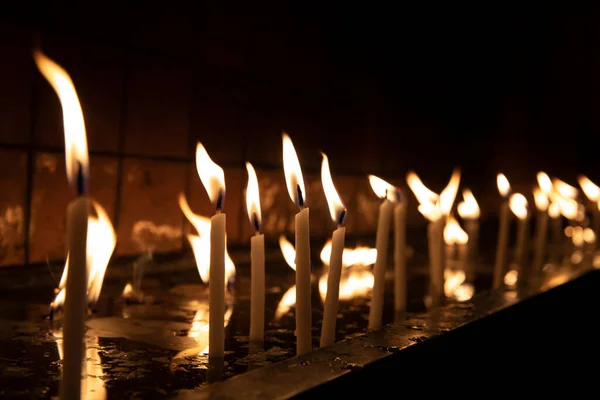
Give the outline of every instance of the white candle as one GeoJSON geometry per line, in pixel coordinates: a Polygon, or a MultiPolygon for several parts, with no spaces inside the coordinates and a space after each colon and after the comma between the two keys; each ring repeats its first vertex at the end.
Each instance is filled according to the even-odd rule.
{"type": "Polygon", "coordinates": [[[387,263],[387,258],[389,239],[389,233],[393,209],[393,205],[389,200],[385,199],[380,206],[378,223],[376,237],[376,244],[377,256],[374,268],[374,283],[369,318],[368,329],[380,329],[382,325],[382,320],[384,300],[385,278],[385,271],[387,263]]]}
{"type": "Polygon", "coordinates": [[[510,192],[510,186],[506,177],[502,174],[498,174],[497,179],[497,183],[500,194],[502,195],[504,199],[501,204],[499,215],[499,228],[497,242],[496,255],[493,279],[493,288],[498,289],[502,287],[505,268],[509,236],[510,212],[507,197],[510,192]]]}
{"type": "Polygon", "coordinates": [[[515,261],[517,265],[518,281],[520,284],[524,283],[526,274],[524,264],[526,257],[526,247],[527,233],[529,220],[528,209],[527,210],[528,203],[525,197],[519,193],[510,195],[509,204],[510,209],[518,219],[515,256],[515,261]]]}
{"type": "Polygon", "coordinates": [[[397,313],[406,309],[407,297],[407,282],[406,259],[406,201],[404,198],[394,206],[394,294],[394,308],[397,313]]]}
{"type": "Polygon", "coordinates": [[[283,132],[283,162],[289,196],[301,210],[295,217],[296,282],[296,322],[297,356],[312,351],[312,335],[311,331],[312,321],[310,267],[310,244],[309,221],[309,209],[305,207],[306,199],[306,194],[300,164],[292,142],[288,135],[283,132]]]}
{"type": "Polygon", "coordinates": [[[433,304],[437,304],[444,294],[443,289],[443,263],[442,246],[439,244],[443,242],[443,220],[439,217],[438,219],[430,221],[428,228],[429,263],[430,273],[430,286],[429,293],[432,298],[433,304]]]}
{"type": "Polygon", "coordinates": [[[465,222],[465,229],[468,236],[467,248],[464,261],[465,277],[467,282],[472,282],[475,278],[475,273],[478,256],[478,247],[479,225],[480,210],[477,202],[472,192],[468,189],[463,189],[463,201],[457,205],[457,210],[459,215],[465,222]]]}
{"type": "Polygon", "coordinates": [[[321,172],[321,176],[322,184],[332,219],[339,227],[332,233],[332,244],[329,265],[329,269],[327,281],[327,290],[324,307],[324,311],[320,342],[320,348],[333,344],[335,340],[336,324],[338,308],[339,292],[340,282],[345,241],[345,229],[344,224],[346,216],[346,210],[336,190],[332,180],[327,156],[322,154],[323,158],[321,172]]]}
{"type": "Polygon", "coordinates": [[[264,341],[264,323],[265,301],[265,266],[264,243],[264,235],[260,233],[261,212],[258,182],[255,170],[250,163],[246,163],[249,178],[246,193],[247,212],[252,226],[255,231],[255,235],[251,239],[251,307],[250,330],[250,342],[257,343],[264,341]]]}
{"type": "Polygon", "coordinates": [[[217,364],[224,357],[225,335],[224,321],[225,305],[225,263],[226,241],[226,216],[223,212],[225,195],[225,181],[223,169],[213,162],[202,144],[198,142],[196,152],[196,165],[198,174],[202,183],[205,188],[210,199],[216,207],[216,214],[211,218],[210,243],[209,290],[209,360],[217,364]]]}
{"type": "Polygon", "coordinates": [[[547,196],[538,188],[534,188],[533,193],[537,210],[535,239],[534,256],[532,264],[532,276],[534,277],[538,276],[541,271],[544,261],[545,250],[547,237],[548,215],[548,211],[549,201],[547,196]]]}
{"type": "Polygon", "coordinates": [[[551,219],[551,225],[552,247],[551,252],[554,262],[559,263],[563,249],[562,217],[560,213],[560,206],[556,203],[552,203],[549,207],[549,215],[551,219]]]}
{"type": "Polygon", "coordinates": [[[81,394],[82,365],[85,346],[83,341],[85,330],[85,319],[87,307],[87,251],[86,247],[89,201],[86,195],[87,191],[86,180],[89,175],[87,140],[83,115],[77,94],[71,78],[66,71],[39,51],[34,51],[34,57],[37,67],[53,88],[59,98],[62,107],[65,143],[66,172],[71,187],[77,190],[77,198],[67,206],[67,239],[69,258],[67,270],[63,333],[64,349],[63,369],[59,392],[61,399],[79,399],[81,394]]]}

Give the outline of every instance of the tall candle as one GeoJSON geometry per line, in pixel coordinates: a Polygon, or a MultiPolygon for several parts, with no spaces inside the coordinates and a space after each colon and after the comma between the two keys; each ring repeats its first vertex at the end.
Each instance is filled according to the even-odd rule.
{"type": "Polygon", "coordinates": [[[468,189],[463,189],[463,201],[459,203],[457,209],[458,213],[465,223],[465,229],[468,236],[467,248],[464,263],[466,281],[471,282],[475,279],[475,275],[478,256],[479,223],[480,211],[478,204],[472,192],[468,189]]]}
{"type": "Polygon", "coordinates": [[[562,217],[560,211],[560,207],[557,202],[553,202],[549,205],[548,212],[551,222],[551,242],[552,244],[551,253],[553,261],[557,263],[560,262],[560,258],[562,253],[563,247],[562,217]]]}
{"type": "Polygon", "coordinates": [[[509,236],[510,211],[507,197],[510,192],[510,186],[506,177],[502,174],[497,174],[497,185],[500,193],[504,199],[501,204],[499,215],[499,228],[497,240],[496,256],[494,269],[493,282],[493,289],[499,289],[503,285],[503,277],[505,270],[509,236]]]}
{"type": "Polygon", "coordinates": [[[255,235],[251,239],[251,305],[250,328],[250,341],[255,343],[264,341],[264,323],[265,301],[265,266],[264,243],[264,235],[260,233],[261,215],[260,199],[258,182],[255,170],[250,163],[246,163],[248,175],[248,183],[246,193],[246,198],[247,210],[251,225],[255,231],[255,235]]]}
{"type": "Polygon", "coordinates": [[[70,186],[76,191],[77,197],[67,206],[67,241],[69,256],[67,268],[63,334],[64,352],[62,379],[59,390],[60,399],[79,399],[81,394],[81,386],[82,366],[85,346],[83,341],[85,330],[85,320],[87,305],[87,249],[86,249],[89,201],[87,194],[86,180],[89,175],[87,141],[83,114],[75,88],[69,75],[64,69],[39,51],[34,51],[34,59],[39,70],[53,88],[59,98],[62,107],[65,143],[66,171],[70,186]]]}
{"type": "Polygon", "coordinates": [[[429,288],[429,293],[434,305],[439,303],[443,295],[444,278],[443,275],[444,266],[442,248],[439,244],[443,242],[443,221],[441,217],[437,217],[439,218],[430,220],[428,227],[429,266],[430,281],[429,288]]]}
{"type": "Polygon", "coordinates": [[[216,207],[216,214],[211,218],[210,243],[209,292],[209,361],[218,363],[224,358],[225,334],[224,322],[225,304],[225,263],[226,241],[226,216],[223,212],[225,196],[225,181],[223,169],[212,160],[202,144],[198,142],[196,152],[196,166],[199,177],[211,201],[216,207]]]}
{"type": "Polygon", "coordinates": [[[545,251],[547,238],[548,216],[548,211],[549,201],[547,196],[538,188],[534,188],[533,192],[534,194],[534,201],[537,209],[536,222],[534,256],[532,264],[532,276],[534,277],[538,276],[541,271],[544,261],[545,251]]]}
{"type": "Polygon", "coordinates": [[[406,242],[406,215],[407,201],[403,196],[394,207],[394,308],[396,312],[403,311],[406,309],[407,297],[406,242]]]}
{"type": "Polygon", "coordinates": [[[346,210],[334,186],[329,167],[328,157],[322,153],[323,158],[321,172],[321,176],[322,184],[332,219],[338,226],[332,235],[332,243],[327,281],[327,291],[325,300],[324,311],[320,343],[320,348],[333,344],[335,339],[336,324],[338,308],[339,291],[345,240],[345,229],[344,224],[346,216],[346,210]]]}
{"type": "Polygon", "coordinates": [[[283,162],[287,188],[291,199],[301,209],[295,216],[296,284],[296,322],[297,356],[312,351],[312,335],[311,331],[312,323],[310,268],[310,244],[309,221],[309,210],[306,206],[306,195],[303,178],[298,158],[292,142],[288,135],[283,133],[282,137],[283,145],[283,162]]]}
{"type": "Polygon", "coordinates": [[[519,193],[515,193],[510,196],[509,203],[509,207],[513,213],[518,219],[515,255],[515,262],[517,266],[518,278],[518,282],[522,284],[526,278],[526,273],[524,264],[526,257],[526,245],[529,217],[528,208],[528,203],[525,197],[519,193]]]}
{"type": "Polygon", "coordinates": [[[389,233],[393,209],[393,204],[386,198],[379,207],[379,213],[376,237],[376,245],[377,255],[374,267],[374,284],[372,294],[371,306],[370,308],[368,329],[380,329],[382,325],[382,320],[384,300],[385,278],[385,271],[387,263],[387,258],[389,239],[389,233]]]}

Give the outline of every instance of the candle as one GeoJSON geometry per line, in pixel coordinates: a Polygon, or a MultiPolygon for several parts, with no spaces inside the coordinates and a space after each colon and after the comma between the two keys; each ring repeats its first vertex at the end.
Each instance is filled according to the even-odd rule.
{"type": "Polygon", "coordinates": [[[548,215],[548,210],[549,202],[548,198],[541,189],[536,187],[533,191],[535,204],[537,209],[534,257],[532,265],[532,276],[537,277],[541,271],[544,261],[544,256],[547,237],[548,215]]]}
{"type": "Polygon", "coordinates": [[[458,213],[465,223],[465,228],[468,238],[467,249],[465,259],[465,271],[466,281],[471,282],[475,279],[475,274],[478,256],[479,217],[480,215],[480,209],[476,200],[470,189],[463,189],[463,202],[459,203],[457,207],[458,213]]]}
{"type": "MultiPolygon", "coordinates": [[[[592,215],[593,213],[592,222],[593,230],[596,237],[600,232],[600,203],[599,205],[600,197],[600,187],[595,184],[589,179],[583,175],[578,176],[578,182],[583,191],[585,195],[592,204],[592,215]]],[[[595,246],[595,241],[593,241],[593,242],[595,246]]]]}
{"type": "Polygon", "coordinates": [[[309,210],[306,206],[306,193],[300,164],[292,142],[287,134],[283,133],[282,137],[283,147],[283,163],[288,193],[293,202],[298,206],[300,211],[295,215],[296,285],[296,322],[297,356],[312,351],[311,320],[311,293],[310,270],[310,244],[309,221],[309,210]]]}
{"type": "Polygon", "coordinates": [[[251,239],[251,308],[250,331],[249,337],[251,342],[259,343],[264,340],[265,277],[264,235],[260,233],[261,221],[261,212],[259,190],[258,182],[256,173],[252,165],[247,162],[246,166],[248,174],[248,181],[246,193],[246,202],[248,215],[255,234],[251,239]]]}
{"type": "Polygon", "coordinates": [[[438,206],[425,203],[418,206],[419,211],[430,221],[428,227],[429,274],[430,273],[429,293],[433,305],[437,305],[443,296],[444,280],[444,271],[442,251],[440,244],[443,240],[443,223],[440,210],[438,206]]]}
{"type": "Polygon", "coordinates": [[[327,289],[325,301],[321,335],[320,342],[320,348],[333,344],[335,339],[336,323],[338,308],[339,293],[340,281],[345,240],[345,229],[344,224],[346,216],[346,210],[334,186],[330,172],[328,159],[326,155],[322,154],[323,158],[321,172],[321,178],[323,189],[325,194],[332,219],[337,224],[337,228],[332,235],[332,244],[329,265],[329,269],[327,281],[327,289]]]}
{"type": "Polygon", "coordinates": [[[223,211],[225,196],[225,181],[223,169],[211,159],[203,145],[199,141],[196,151],[196,166],[199,177],[211,201],[216,207],[216,213],[210,220],[210,236],[209,297],[209,360],[218,363],[224,356],[225,333],[224,324],[225,302],[225,264],[226,242],[226,215],[223,211]]]}
{"type": "Polygon", "coordinates": [[[35,50],[34,59],[39,70],[53,88],[59,98],[63,113],[65,145],[66,171],[70,186],[76,191],[77,197],[67,206],[67,239],[69,258],[67,269],[63,335],[64,348],[63,373],[59,391],[61,399],[80,399],[82,366],[85,346],[83,342],[85,327],[85,320],[87,304],[87,233],[89,201],[87,194],[87,178],[89,174],[89,168],[86,133],[83,115],[77,94],[71,78],[64,69],[40,52],[35,50]]]}
{"type": "Polygon", "coordinates": [[[501,173],[497,175],[497,183],[498,189],[503,199],[500,207],[499,218],[499,229],[497,241],[496,257],[495,262],[493,280],[493,289],[499,289],[502,285],[504,272],[506,265],[506,255],[508,246],[509,234],[509,227],[510,217],[508,201],[508,196],[510,192],[510,185],[506,177],[501,173]]]}
{"type": "Polygon", "coordinates": [[[528,209],[528,203],[525,197],[519,193],[515,193],[510,196],[509,203],[510,210],[513,212],[518,219],[515,256],[515,262],[517,266],[518,283],[524,283],[526,274],[524,265],[526,257],[526,247],[527,233],[529,220],[528,209]]]}
{"type": "Polygon", "coordinates": [[[407,296],[406,243],[406,215],[407,201],[404,196],[400,196],[400,201],[398,201],[394,207],[394,310],[398,312],[406,310],[407,296]]]}
{"type": "Polygon", "coordinates": [[[446,245],[446,255],[448,259],[446,263],[447,267],[451,264],[456,265],[455,269],[464,270],[464,263],[466,255],[467,244],[470,240],[467,233],[463,230],[457,220],[451,216],[448,220],[443,231],[443,238],[446,245]]]}
{"type": "Polygon", "coordinates": [[[383,307],[384,303],[385,277],[385,271],[387,264],[387,260],[389,240],[389,234],[393,210],[393,204],[390,200],[394,195],[393,186],[381,179],[372,175],[368,176],[372,188],[376,195],[383,200],[379,208],[378,222],[376,236],[376,247],[377,255],[373,271],[374,275],[374,283],[370,308],[368,329],[380,329],[382,324],[383,307]]]}
{"type": "Polygon", "coordinates": [[[557,263],[560,261],[560,256],[562,248],[562,240],[563,236],[562,229],[562,222],[560,210],[560,207],[557,202],[552,202],[549,206],[548,210],[548,214],[551,220],[551,227],[552,249],[551,253],[553,261],[557,263]]]}

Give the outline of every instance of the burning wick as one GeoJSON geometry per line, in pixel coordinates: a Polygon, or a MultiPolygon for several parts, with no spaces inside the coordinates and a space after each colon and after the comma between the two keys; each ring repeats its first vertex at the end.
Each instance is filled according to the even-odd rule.
{"type": "Polygon", "coordinates": [[[259,235],[261,234],[260,229],[260,223],[258,217],[256,213],[253,213],[252,216],[252,224],[254,228],[255,232],[255,235],[259,235]]]}
{"type": "Polygon", "coordinates": [[[347,216],[347,210],[345,209],[343,209],[340,213],[338,220],[338,228],[340,227],[344,227],[345,223],[345,220],[347,216]]]}
{"type": "Polygon", "coordinates": [[[220,212],[223,210],[224,206],[224,194],[222,190],[219,190],[218,199],[217,197],[216,206],[216,212],[220,212]]]}
{"type": "Polygon", "coordinates": [[[299,184],[298,186],[297,184],[298,202],[300,209],[304,209],[304,200],[303,196],[302,189],[299,184]]]}
{"type": "Polygon", "coordinates": [[[78,160],[77,165],[78,163],[77,178],[77,185],[76,183],[77,191],[77,196],[81,196],[85,194],[86,193],[85,186],[85,179],[83,173],[83,168],[82,164],[78,160]]]}

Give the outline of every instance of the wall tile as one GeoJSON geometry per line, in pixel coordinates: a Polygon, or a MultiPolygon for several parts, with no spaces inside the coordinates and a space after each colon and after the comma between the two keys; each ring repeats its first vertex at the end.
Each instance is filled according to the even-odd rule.
{"type": "MultiPolygon", "coordinates": [[[[244,192],[246,183],[246,172],[239,168],[224,168],[226,185],[225,211],[227,215],[227,236],[228,244],[235,244],[240,242],[240,224],[246,223],[245,198],[244,192]]],[[[214,215],[215,210],[214,206],[210,201],[197,173],[196,168],[194,163],[189,163],[190,183],[188,201],[191,208],[194,213],[207,217],[214,215]]],[[[190,224],[186,222],[186,232],[196,233],[190,225],[190,224]]]]}
{"type": "Polygon", "coordinates": [[[128,158],[123,161],[119,222],[117,231],[118,235],[117,254],[132,254],[147,251],[166,252],[180,250],[182,242],[181,235],[183,216],[179,209],[177,199],[179,194],[185,187],[186,164],[174,162],[146,160],[128,158]]]}
{"type": "Polygon", "coordinates": [[[0,150],[0,187],[2,187],[2,191],[0,195],[0,265],[12,265],[24,263],[25,216],[25,212],[27,176],[27,153],[23,151],[9,150],[0,150]]]}
{"type": "Polygon", "coordinates": [[[29,143],[31,126],[31,94],[32,90],[31,81],[33,69],[29,39],[29,31],[25,28],[14,26],[9,22],[3,21],[0,25],[0,52],[4,61],[0,65],[0,76],[2,76],[2,94],[0,98],[0,141],[6,143],[29,143]]]}
{"type": "MultiPolygon", "coordinates": [[[[74,197],[68,185],[65,169],[64,155],[57,153],[40,153],[36,155],[35,164],[31,210],[31,221],[29,229],[30,241],[30,263],[43,262],[47,259],[54,260],[63,260],[66,255],[66,209],[68,204],[74,197]]],[[[115,158],[109,157],[91,156],[90,161],[90,194],[92,198],[100,203],[114,223],[114,211],[116,196],[117,168],[117,162],[115,158]]]]}
{"type": "Polygon", "coordinates": [[[126,153],[160,156],[185,157],[189,152],[188,140],[190,125],[190,69],[183,65],[163,63],[159,60],[131,54],[131,64],[126,87],[126,115],[124,132],[125,136],[124,144],[126,153]]]}
{"type": "MultiPolygon", "coordinates": [[[[121,50],[93,42],[84,42],[72,37],[52,35],[43,38],[42,48],[46,55],[64,67],[71,77],[79,97],[85,119],[89,151],[118,151],[124,67],[124,57],[121,50]]],[[[64,148],[64,135],[61,109],[59,99],[51,87],[38,72],[36,78],[39,89],[39,101],[37,112],[35,143],[42,146],[64,148]]]]}

